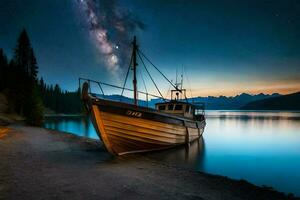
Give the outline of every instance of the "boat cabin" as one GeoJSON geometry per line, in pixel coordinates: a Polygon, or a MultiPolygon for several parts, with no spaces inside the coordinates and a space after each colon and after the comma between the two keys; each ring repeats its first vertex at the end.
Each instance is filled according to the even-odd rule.
{"type": "Polygon", "coordinates": [[[160,111],[165,113],[177,115],[186,117],[191,118],[193,118],[193,109],[191,105],[184,102],[174,102],[170,101],[172,102],[162,103],[157,103],[156,105],[156,109],[160,111]]]}
{"type": "Polygon", "coordinates": [[[181,116],[189,118],[194,119],[198,118],[200,115],[204,115],[204,108],[200,106],[196,106],[192,104],[186,102],[176,101],[172,101],[168,102],[158,103],[154,106],[156,106],[156,110],[158,110],[158,111],[170,114],[181,116]]]}
{"type": "Polygon", "coordinates": [[[192,119],[197,120],[202,120],[204,117],[204,105],[203,103],[193,104],[186,102],[188,101],[183,101],[183,99],[186,99],[186,90],[184,89],[178,90],[180,89],[175,89],[177,90],[171,90],[171,101],[169,102],[164,102],[155,104],[156,110],[166,113],[181,116],[192,119]]]}

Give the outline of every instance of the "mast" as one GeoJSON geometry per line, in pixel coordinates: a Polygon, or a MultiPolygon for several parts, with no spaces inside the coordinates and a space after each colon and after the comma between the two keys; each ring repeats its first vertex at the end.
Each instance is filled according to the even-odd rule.
{"type": "Polygon", "coordinates": [[[138,97],[137,96],[137,85],[136,72],[136,68],[138,64],[137,63],[137,53],[138,47],[136,43],[136,37],[135,35],[132,43],[133,47],[133,56],[132,54],[133,58],[133,80],[134,96],[134,104],[137,105],[137,101],[138,97]]]}

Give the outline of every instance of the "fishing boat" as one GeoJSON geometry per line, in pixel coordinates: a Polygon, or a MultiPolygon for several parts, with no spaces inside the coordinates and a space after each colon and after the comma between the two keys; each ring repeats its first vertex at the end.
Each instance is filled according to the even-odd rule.
{"type": "MultiPolygon", "coordinates": [[[[146,152],[174,147],[178,145],[189,144],[202,136],[206,124],[205,119],[204,104],[192,102],[189,102],[186,96],[186,90],[179,87],[179,84],[174,84],[139,50],[135,36],[132,45],[132,55],[131,60],[123,87],[117,86],[79,77],[79,83],[81,87],[81,96],[84,104],[89,113],[92,122],[100,138],[103,142],[108,152],[115,155],[120,155],[132,153],[146,152]],[[138,64],[138,57],[153,81],[151,75],[147,69],[144,60],[146,59],[168,81],[174,89],[171,90],[171,98],[167,99],[162,96],[153,95],[146,92],[137,91],[137,78],[136,71],[138,64]],[[103,90],[103,86],[107,86],[122,89],[121,98],[125,89],[133,93],[133,101],[122,101],[122,98],[118,99],[108,99],[103,90]],[[138,95],[144,94],[147,98],[147,103],[150,96],[162,99],[156,103],[154,107],[150,107],[143,104],[138,100],[138,95]],[[132,69],[133,73],[133,89],[125,88],[128,74],[132,69]],[[91,91],[91,84],[98,85],[102,94],[96,94],[91,91]]],[[[160,95],[161,93],[157,85],[153,82],[160,95]]]]}

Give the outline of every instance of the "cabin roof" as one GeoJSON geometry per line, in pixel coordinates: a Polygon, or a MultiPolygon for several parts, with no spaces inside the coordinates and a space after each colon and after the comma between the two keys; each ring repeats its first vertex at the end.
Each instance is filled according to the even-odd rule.
{"type": "Polygon", "coordinates": [[[194,105],[188,102],[184,101],[170,100],[172,101],[164,102],[160,102],[155,104],[155,105],[159,105],[174,104],[184,104],[193,106],[194,105]]]}
{"type": "Polygon", "coordinates": [[[196,109],[203,109],[205,108],[205,104],[203,103],[198,103],[194,104],[187,102],[174,100],[170,100],[172,101],[164,102],[157,103],[154,105],[158,106],[161,105],[176,104],[189,105],[195,108],[196,109]]]}
{"type": "Polygon", "coordinates": [[[160,105],[175,104],[182,104],[194,106],[193,104],[186,102],[182,101],[170,100],[172,101],[165,102],[161,102],[154,104],[156,105],[160,105]]]}

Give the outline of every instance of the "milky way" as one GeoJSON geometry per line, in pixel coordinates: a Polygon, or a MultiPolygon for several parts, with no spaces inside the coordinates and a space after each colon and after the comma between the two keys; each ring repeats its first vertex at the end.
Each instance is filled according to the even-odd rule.
{"type": "Polygon", "coordinates": [[[80,0],[78,2],[81,9],[85,12],[86,20],[88,24],[91,35],[95,42],[95,44],[98,49],[102,59],[105,65],[110,72],[115,73],[121,69],[129,64],[130,50],[130,44],[132,37],[136,30],[144,28],[144,24],[140,21],[135,18],[129,10],[125,8],[120,6],[116,0],[80,0]]]}

